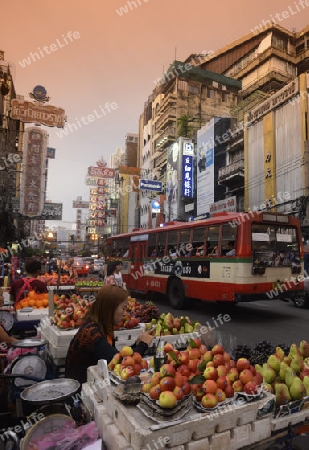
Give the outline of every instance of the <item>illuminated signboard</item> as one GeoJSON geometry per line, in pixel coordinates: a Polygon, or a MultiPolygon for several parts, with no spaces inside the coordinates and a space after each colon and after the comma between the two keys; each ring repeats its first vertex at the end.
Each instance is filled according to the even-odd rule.
{"type": "Polygon", "coordinates": [[[194,194],[193,170],[194,156],[194,145],[190,142],[184,142],[183,146],[182,165],[182,196],[186,198],[192,198],[194,194]]]}

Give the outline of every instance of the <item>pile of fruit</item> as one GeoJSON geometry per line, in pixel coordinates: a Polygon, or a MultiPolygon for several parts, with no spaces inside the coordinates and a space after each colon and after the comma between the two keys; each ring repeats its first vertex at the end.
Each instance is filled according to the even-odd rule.
{"type": "Polygon", "coordinates": [[[235,360],[242,357],[249,359],[252,365],[258,364],[262,364],[266,362],[269,356],[275,352],[276,347],[280,347],[284,352],[286,357],[288,355],[290,347],[286,345],[281,343],[274,347],[269,341],[264,340],[259,342],[255,345],[253,349],[247,345],[239,344],[233,351],[231,356],[235,360]]]}
{"type": "Polygon", "coordinates": [[[129,297],[128,300],[127,311],[130,316],[134,317],[139,320],[139,322],[143,323],[147,323],[152,321],[154,319],[158,319],[160,315],[158,308],[150,301],[145,302],[145,304],[142,304],[135,299],[136,298],[129,297]]]}
{"type": "Polygon", "coordinates": [[[124,346],[111,360],[108,365],[108,369],[117,377],[124,381],[132,377],[140,375],[142,370],[148,370],[148,363],[138,352],[134,352],[132,348],[128,346],[124,346]]]}
{"type": "Polygon", "coordinates": [[[34,291],[29,291],[28,296],[20,300],[15,306],[15,310],[20,310],[26,307],[31,307],[35,309],[46,308],[48,307],[49,303],[48,297],[48,293],[39,294],[34,291]]]}
{"type": "MultiPolygon", "coordinates": [[[[172,344],[168,343],[164,345],[164,351],[168,356],[168,363],[163,365],[159,372],[155,372],[150,379],[143,384],[142,391],[148,394],[151,399],[158,400],[160,405],[171,408],[186,395],[192,392],[196,399],[205,408],[213,408],[228,398],[233,398],[235,391],[253,395],[257,394],[263,381],[263,377],[255,369],[245,357],[234,361],[221,345],[217,344],[210,351],[197,337],[189,341],[189,345],[186,350],[180,351],[174,349],[172,344]]],[[[154,365],[153,360],[150,365],[154,365]]]]}
{"type": "Polygon", "coordinates": [[[117,328],[117,329],[122,328],[128,329],[132,329],[138,326],[139,324],[139,319],[136,318],[129,315],[130,314],[125,313],[125,314],[122,321],[117,328]]]}
{"type": "Polygon", "coordinates": [[[175,335],[180,334],[191,333],[199,330],[201,324],[197,321],[192,322],[188,316],[175,317],[170,313],[164,314],[164,313],[160,315],[159,320],[152,319],[151,323],[146,323],[146,330],[150,328],[151,326],[155,325],[155,336],[168,335],[175,335]]]}
{"type": "Polygon", "coordinates": [[[83,278],[78,281],[76,281],[75,286],[76,287],[101,287],[104,285],[103,281],[99,281],[99,280],[93,277],[92,277],[89,279],[83,278]]]}
{"type": "MultiPolygon", "coordinates": [[[[57,286],[58,284],[58,275],[57,273],[49,274],[47,273],[38,277],[38,280],[45,282],[46,282],[47,286],[57,286]]],[[[73,279],[71,278],[67,275],[60,275],[59,284],[59,285],[64,286],[72,286],[76,284],[77,279],[73,279]]]]}
{"type": "Polygon", "coordinates": [[[66,329],[80,327],[91,304],[91,302],[84,298],[80,296],[72,293],[69,297],[63,294],[62,296],[54,295],[54,312],[52,318],[52,322],[56,325],[61,329],[66,329]]]}
{"type": "Polygon", "coordinates": [[[267,361],[262,365],[256,364],[255,369],[262,375],[264,379],[265,388],[276,395],[276,404],[279,406],[284,405],[294,400],[300,400],[304,397],[309,395],[309,344],[303,339],[298,347],[294,342],[290,347],[287,357],[282,347],[277,347],[274,353],[268,357],[267,361]]]}

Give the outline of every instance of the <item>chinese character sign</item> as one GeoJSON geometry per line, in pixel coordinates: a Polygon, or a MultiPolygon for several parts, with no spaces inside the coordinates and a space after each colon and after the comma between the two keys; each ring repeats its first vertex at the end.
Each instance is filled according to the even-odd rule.
{"type": "Polygon", "coordinates": [[[20,197],[20,214],[30,217],[40,216],[44,208],[45,194],[45,174],[47,151],[47,132],[36,127],[26,128],[24,138],[23,159],[21,180],[20,197]]]}
{"type": "Polygon", "coordinates": [[[194,148],[192,142],[184,142],[183,146],[182,165],[182,197],[189,198],[193,198],[194,194],[193,170],[194,156],[194,148]]]}

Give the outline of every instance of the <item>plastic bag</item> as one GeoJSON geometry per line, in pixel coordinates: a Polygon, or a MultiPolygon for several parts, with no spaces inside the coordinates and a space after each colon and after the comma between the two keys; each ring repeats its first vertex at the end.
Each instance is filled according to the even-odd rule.
{"type": "Polygon", "coordinates": [[[96,423],[93,421],[85,425],[75,428],[71,425],[66,426],[63,428],[40,437],[32,441],[28,447],[31,450],[81,450],[98,440],[98,429],[96,423]]]}

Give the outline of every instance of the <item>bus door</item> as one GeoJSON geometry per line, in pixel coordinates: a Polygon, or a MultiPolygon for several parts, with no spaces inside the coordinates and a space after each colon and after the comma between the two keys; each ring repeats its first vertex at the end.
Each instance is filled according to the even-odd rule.
{"type": "Polygon", "coordinates": [[[145,284],[144,271],[144,258],[146,254],[146,241],[138,241],[136,242],[130,242],[130,252],[131,256],[130,261],[130,289],[144,291],[145,284]]]}

